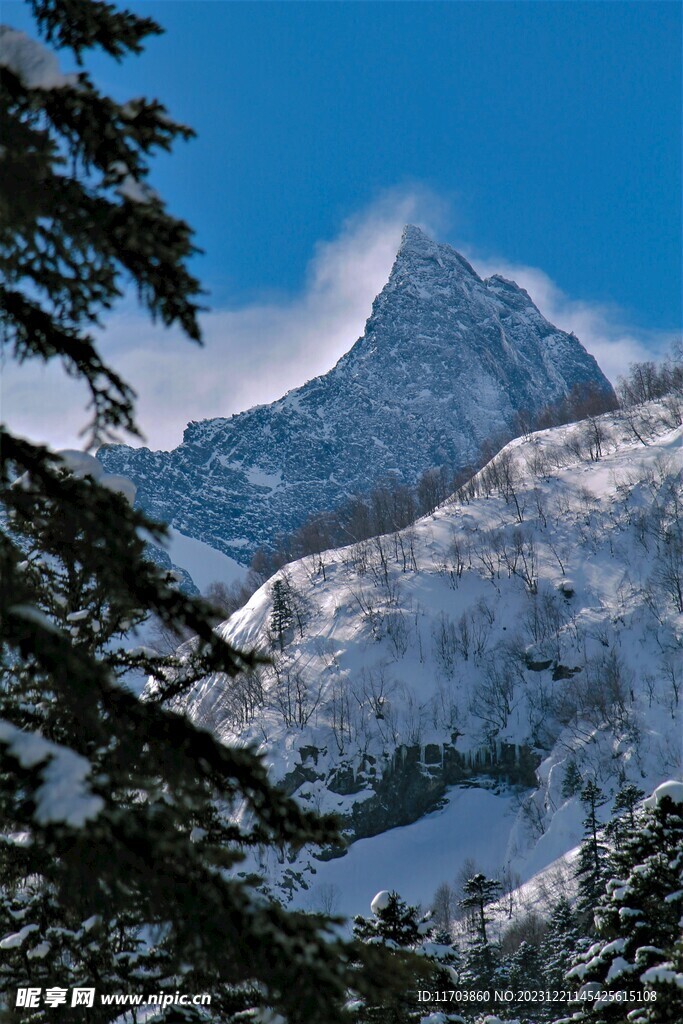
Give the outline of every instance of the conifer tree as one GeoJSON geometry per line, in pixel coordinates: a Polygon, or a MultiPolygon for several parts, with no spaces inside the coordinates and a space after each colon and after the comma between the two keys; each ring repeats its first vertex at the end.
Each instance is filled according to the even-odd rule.
{"type": "Polygon", "coordinates": [[[280,651],[283,651],[288,639],[288,635],[293,623],[293,613],[289,588],[283,579],[277,579],[271,587],[272,610],[270,620],[270,628],[273,639],[273,644],[278,646],[280,651]]]}
{"type": "MultiPolygon", "coordinates": [[[[507,958],[502,971],[507,987],[516,994],[524,990],[537,990],[544,987],[543,968],[541,953],[538,945],[525,940],[521,942],[517,950],[507,958]]],[[[528,1005],[521,1002],[513,1002],[512,1005],[519,1009],[528,1010],[528,1005]]]]}
{"type": "Polygon", "coordinates": [[[683,912],[683,783],[664,783],[635,815],[635,830],[619,848],[612,849],[610,858],[613,874],[596,909],[597,940],[577,958],[567,976],[574,986],[588,984],[615,992],[646,992],[642,1001],[624,997],[580,1006],[572,1021],[590,1021],[599,1024],[628,1021],[634,1024],[679,1024],[683,1010],[683,963],[681,958],[680,923],[683,912]]]}
{"type": "Polygon", "coordinates": [[[598,816],[598,808],[606,802],[604,794],[593,780],[589,780],[581,791],[581,800],[586,809],[586,816],[583,823],[584,829],[584,836],[579,853],[577,872],[579,883],[578,907],[580,918],[590,932],[592,928],[593,910],[604,889],[605,845],[602,825],[598,816]]]}
{"type": "MultiPolygon", "coordinates": [[[[184,1020],[232,1021],[238,1013],[272,1007],[289,1023],[340,1020],[350,985],[363,992],[392,980],[367,966],[378,963],[378,950],[344,943],[319,918],[287,913],[232,873],[244,847],[326,841],[336,834],[333,820],[304,812],[270,784],[264,765],[251,751],[229,748],[169,708],[169,702],[206,671],[238,672],[255,659],[232,649],[213,630],[217,617],[208,603],[182,595],[165,574],[145,558],[145,536],[161,540],[164,530],[130,507],[130,482],[106,477],[87,455],[58,456],[3,429],[0,438],[0,637],[0,949],[0,1012],[4,1020],[26,1021],[28,1014],[14,1003],[18,986],[97,989],[96,1005],[68,1010],[72,1021],[110,1022],[121,1008],[100,1006],[99,994],[182,991],[211,994],[211,1008],[183,1008],[184,1020]],[[179,637],[188,629],[197,637],[182,659],[125,650],[124,633],[152,614],[179,637]],[[140,701],[124,683],[131,669],[147,671],[158,680],[153,694],[140,701]],[[292,976],[306,977],[306,986],[292,986],[292,976]]],[[[6,355],[59,363],[86,385],[90,396],[89,440],[96,443],[121,427],[136,433],[132,389],[103,361],[92,331],[130,283],[151,315],[199,340],[198,283],[187,266],[194,251],[190,227],[172,216],[147,182],[150,156],[192,133],[171,120],[160,103],[139,98],[120,105],[97,88],[85,71],[63,76],[54,53],[19,31],[0,29],[0,329],[6,355]]],[[[39,34],[80,61],[95,46],[116,59],[141,51],[145,38],[160,31],[154,22],[95,0],[31,0],[39,34]]],[[[56,1015],[44,1002],[29,1018],[37,1024],[56,1015]]],[[[177,1020],[167,1008],[155,1020],[177,1020]]]]}
{"type": "Polygon", "coordinates": [[[634,833],[636,826],[636,808],[645,795],[644,791],[631,783],[623,785],[616,795],[613,806],[614,815],[606,827],[605,832],[607,836],[618,849],[621,845],[623,840],[634,833]]]}
{"type": "Polygon", "coordinates": [[[354,918],[354,931],[358,938],[364,941],[380,942],[394,949],[414,949],[419,943],[421,937],[417,907],[407,905],[396,891],[378,894],[373,901],[372,907],[373,915],[367,918],[359,915],[354,918]]]}
{"type": "Polygon", "coordinates": [[[635,832],[636,822],[635,810],[646,794],[643,790],[631,783],[625,783],[620,789],[616,795],[614,802],[613,808],[615,812],[624,811],[627,818],[627,822],[632,832],[635,832]]]}
{"type": "Polygon", "coordinates": [[[498,881],[486,878],[485,874],[477,873],[465,882],[463,888],[464,895],[459,905],[464,909],[475,911],[475,921],[480,941],[486,946],[488,940],[486,929],[487,920],[486,913],[486,906],[494,900],[500,892],[502,887],[498,881]]]}
{"type": "Polygon", "coordinates": [[[562,784],[561,792],[563,799],[569,799],[577,793],[581,791],[583,785],[583,781],[575,760],[572,759],[568,764],[565,773],[562,784]]]}
{"type": "Polygon", "coordinates": [[[565,987],[564,980],[567,971],[580,951],[589,942],[582,939],[576,916],[568,900],[563,896],[553,907],[548,922],[548,929],[541,945],[541,956],[546,987],[551,990],[560,990],[565,987]]]}
{"type": "Polygon", "coordinates": [[[502,888],[501,883],[487,877],[481,873],[477,873],[466,881],[463,886],[463,897],[459,906],[472,912],[472,922],[476,932],[476,937],[466,952],[464,976],[470,988],[489,989],[494,983],[495,976],[500,966],[498,951],[490,942],[486,927],[489,922],[486,912],[487,905],[497,898],[502,888]]]}
{"type": "MultiPolygon", "coordinates": [[[[419,988],[431,992],[443,992],[454,988],[458,977],[455,969],[459,961],[457,952],[450,942],[442,943],[434,937],[427,917],[420,919],[416,907],[407,905],[396,892],[385,891],[378,894],[372,902],[372,917],[354,917],[354,934],[362,943],[387,947],[395,963],[395,970],[403,973],[406,980],[404,989],[399,999],[376,998],[367,1001],[355,1011],[358,1024],[417,1024],[429,1015],[429,1003],[420,1003],[418,996],[419,988]]],[[[457,1004],[440,1005],[440,1024],[463,1019],[457,1015],[457,1004]]]]}

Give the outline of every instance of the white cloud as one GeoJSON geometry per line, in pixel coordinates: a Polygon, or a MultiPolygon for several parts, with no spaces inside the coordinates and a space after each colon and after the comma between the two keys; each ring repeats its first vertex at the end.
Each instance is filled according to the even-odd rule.
{"type": "MultiPolygon", "coordinates": [[[[375,204],[346,221],[335,240],[318,242],[301,292],[291,297],[256,301],[238,309],[217,309],[202,316],[205,345],[202,350],[184,340],[179,332],[155,327],[139,312],[122,312],[111,317],[101,345],[104,356],[138,390],[138,421],[151,448],[171,448],[180,443],[184,426],[191,420],[222,416],[277,399],[288,390],[330,369],[361,335],[374,298],[386,282],[405,222],[419,223],[435,238],[444,238],[448,207],[426,190],[415,188],[386,192],[375,204]]],[[[477,257],[476,253],[462,249],[482,277],[498,272],[524,286],[546,317],[558,326],[575,332],[613,382],[632,360],[659,357],[669,345],[672,336],[626,328],[618,310],[570,299],[540,269],[477,257]]],[[[42,367],[28,362],[19,367],[8,360],[1,375],[0,415],[12,430],[56,447],[79,447],[78,434],[87,421],[83,389],[56,367],[42,367]]]]}
{"type": "MultiPolygon", "coordinates": [[[[330,369],[362,334],[373,300],[387,280],[405,223],[414,221],[437,236],[442,228],[445,207],[429,191],[416,188],[389,191],[369,208],[346,221],[335,240],[318,242],[301,292],[293,297],[251,303],[243,308],[211,311],[201,317],[205,346],[201,349],[185,341],[177,331],[157,328],[138,312],[112,316],[101,345],[104,356],[138,392],[137,418],[151,448],[171,448],[180,443],[184,426],[189,420],[223,416],[280,398],[285,392],[330,369]]],[[[14,430],[57,447],[73,447],[87,418],[83,412],[83,392],[56,367],[44,368],[27,363],[19,368],[8,362],[2,382],[3,415],[14,430]]]]}

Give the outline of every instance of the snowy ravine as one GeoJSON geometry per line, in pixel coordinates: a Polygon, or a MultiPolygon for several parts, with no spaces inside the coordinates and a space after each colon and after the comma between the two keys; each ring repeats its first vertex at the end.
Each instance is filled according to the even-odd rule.
{"type": "Polygon", "coordinates": [[[181,445],[169,453],[105,445],[97,455],[108,470],[128,476],[138,487],[138,503],[153,517],[247,565],[257,546],[272,544],[276,536],[296,529],[312,514],[334,509],[354,494],[363,494],[388,477],[412,486],[423,472],[443,465],[455,471],[478,462],[481,447],[499,435],[512,436],[519,412],[534,414],[567,396],[575,388],[592,388],[604,398],[614,398],[610,384],[576,338],[554,327],[544,318],[523,289],[497,275],[483,281],[464,258],[448,246],[432,242],[419,228],[407,226],[389,279],[375,301],[363,335],[333,369],[274,402],[230,417],[189,423],[181,445]]]}
{"type": "Polygon", "coordinates": [[[209,676],[190,696],[189,712],[228,741],[258,744],[277,779],[307,805],[342,814],[350,849],[343,858],[321,861],[305,850],[294,863],[263,863],[274,890],[303,906],[329,905],[344,913],[365,912],[374,891],[395,886],[408,901],[428,900],[441,881],[451,881],[466,857],[488,872],[505,869],[527,880],[579,842],[583,813],[577,796],[561,795],[571,762],[609,796],[627,779],[647,791],[664,779],[680,775],[683,625],[682,432],[664,406],[654,403],[633,413],[617,413],[514,440],[452,500],[407,530],[294,562],[271,579],[220,629],[237,647],[263,649],[274,661],[252,677],[234,681],[209,676]]]}

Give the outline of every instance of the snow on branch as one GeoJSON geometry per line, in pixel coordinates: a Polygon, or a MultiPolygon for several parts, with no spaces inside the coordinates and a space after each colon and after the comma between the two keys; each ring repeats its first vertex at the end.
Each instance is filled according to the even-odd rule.
{"type": "Polygon", "coordinates": [[[20,767],[28,769],[44,763],[41,773],[43,781],[35,793],[36,807],[34,813],[35,821],[40,825],[62,823],[79,829],[89,820],[97,816],[104,806],[102,798],[92,793],[85,782],[91,771],[91,765],[84,757],[65,747],[51,742],[38,734],[23,731],[6,721],[0,719],[0,743],[6,746],[8,754],[20,763],[20,767]]]}
{"type": "Polygon", "coordinates": [[[65,75],[61,72],[57,56],[24,33],[5,25],[0,25],[0,67],[6,68],[15,74],[27,89],[39,89],[48,90],[77,85],[78,76],[74,74],[65,75]]]}

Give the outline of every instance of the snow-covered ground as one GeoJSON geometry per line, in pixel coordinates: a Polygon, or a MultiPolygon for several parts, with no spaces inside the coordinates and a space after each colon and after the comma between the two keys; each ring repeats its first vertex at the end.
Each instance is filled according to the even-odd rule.
{"type": "Polygon", "coordinates": [[[385,889],[397,891],[410,904],[428,906],[434,894],[435,878],[452,883],[466,858],[474,860],[483,872],[493,876],[505,861],[510,833],[518,808],[516,798],[511,793],[501,794],[477,788],[454,788],[449,792],[446,805],[410,825],[391,829],[377,836],[355,842],[344,857],[325,862],[315,862],[315,875],[309,890],[298,890],[292,903],[305,909],[320,910],[327,906],[333,913],[348,916],[368,913],[371,900],[378,891],[385,889]]]}
{"type": "Polygon", "coordinates": [[[488,788],[451,789],[446,807],[403,827],[355,843],[343,858],[323,864],[305,850],[295,862],[265,866],[273,886],[302,906],[317,897],[347,911],[364,911],[374,892],[396,886],[408,900],[425,901],[441,882],[451,882],[464,858],[473,858],[484,870],[512,872],[527,880],[577,846],[583,814],[578,797],[562,793],[573,761],[583,779],[594,779],[609,799],[626,780],[647,791],[665,779],[680,776],[683,624],[678,587],[681,582],[682,432],[663,405],[655,403],[631,415],[618,413],[515,440],[475,478],[475,486],[405,531],[294,562],[266,584],[222,627],[224,636],[239,647],[263,649],[275,662],[247,687],[214,675],[198,685],[189,702],[190,712],[230,742],[253,743],[261,748],[275,779],[286,781],[304,805],[344,815],[350,838],[359,833],[352,814],[369,801],[398,800],[378,783],[408,750],[432,779],[454,747],[465,766],[487,751],[494,761],[508,751],[527,752],[537,767],[495,796],[488,788]]]}
{"type": "Polygon", "coordinates": [[[230,557],[200,541],[186,536],[174,528],[169,528],[169,538],[164,546],[174,564],[186,570],[201,593],[205,594],[207,589],[213,582],[219,582],[229,586],[243,581],[249,570],[230,557]]]}

